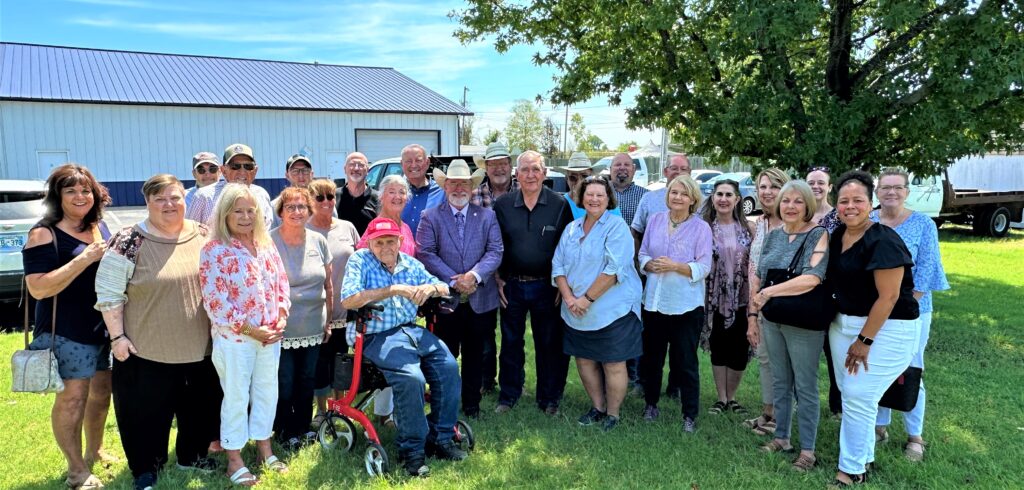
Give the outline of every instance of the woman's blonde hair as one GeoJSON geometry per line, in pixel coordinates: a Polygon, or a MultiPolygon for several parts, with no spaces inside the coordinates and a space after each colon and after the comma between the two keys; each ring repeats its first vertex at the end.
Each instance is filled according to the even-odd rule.
{"type": "Polygon", "coordinates": [[[665,202],[667,207],[670,200],[670,191],[673,185],[682,185],[684,189],[692,201],[690,206],[689,213],[692,214],[698,209],[702,201],[703,197],[699,186],[693,178],[686,174],[681,174],[666,185],[665,202]]]}
{"type": "Polygon", "coordinates": [[[786,193],[793,192],[797,192],[804,201],[805,209],[803,220],[805,222],[811,221],[817,210],[818,205],[812,190],[805,180],[791,180],[784,184],[777,197],[773,216],[781,220],[781,200],[786,193]]]}
{"type": "Polygon", "coordinates": [[[227,244],[233,238],[227,224],[227,217],[232,211],[237,201],[244,198],[249,199],[255,207],[255,219],[253,225],[253,240],[256,247],[261,248],[271,246],[271,241],[258,200],[247,185],[233,183],[226,185],[220,196],[211,219],[210,227],[213,232],[213,238],[227,244]]]}
{"type": "Polygon", "coordinates": [[[880,173],[878,178],[879,182],[883,177],[888,176],[901,176],[904,181],[904,185],[909,185],[909,173],[905,170],[899,167],[885,167],[880,170],[880,173]]]}

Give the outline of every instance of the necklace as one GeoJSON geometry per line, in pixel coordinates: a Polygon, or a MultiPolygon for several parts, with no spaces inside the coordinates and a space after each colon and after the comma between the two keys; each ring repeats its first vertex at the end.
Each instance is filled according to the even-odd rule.
{"type": "Polygon", "coordinates": [[[685,217],[678,221],[674,220],[671,216],[672,215],[668,215],[668,218],[670,222],[671,227],[674,228],[678,227],[680,225],[689,219],[690,215],[685,216],[685,217]]]}

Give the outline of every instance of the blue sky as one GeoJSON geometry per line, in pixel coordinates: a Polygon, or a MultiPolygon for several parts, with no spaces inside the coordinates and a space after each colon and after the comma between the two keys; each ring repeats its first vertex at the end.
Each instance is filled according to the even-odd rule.
{"type": "MultiPolygon", "coordinates": [[[[533,99],[539,94],[545,94],[553,87],[551,67],[535,67],[530,60],[535,49],[519,46],[504,54],[497,54],[490,43],[481,42],[464,46],[451,36],[458,23],[448,17],[448,13],[465,5],[457,1],[294,1],[290,2],[205,0],[0,0],[0,39],[5,41],[95,48],[340,64],[392,67],[456,102],[461,101],[464,87],[468,87],[469,106],[477,115],[477,129],[481,135],[488,128],[502,128],[515,99],[533,99]]],[[[658,140],[660,133],[627,131],[622,107],[609,107],[605,98],[596,98],[569,109],[580,113],[589,129],[611,146],[627,140],[658,140]]],[[[559,125],[564,121],[564,108],[541,107],[559,125]]]]}

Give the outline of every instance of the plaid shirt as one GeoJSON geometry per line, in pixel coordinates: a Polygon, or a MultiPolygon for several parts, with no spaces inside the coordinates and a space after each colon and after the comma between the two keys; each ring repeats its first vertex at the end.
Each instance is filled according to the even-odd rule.
{"type": "MultiPolygon", "coordinates": [[[[388,272],[369,249],[361,249],[349,257],[342,283],[340,295],[343,301],[365,290],[377,289],[399,284],[418,286],[426,284],[445,284],[426,271],[422,263],[405,253],[401,253],[393,274],[388,272]]],[[[382,332],[400,325],[414,323],[418,307],[410,300],[397,295],[382,300],[378,303],[384,307],[383,311],[374,313],[374,318],[367,323],[366,334],[372,334],[382,332]]],[[[350,345],[355,345],[356,327],[346,328],[346,339],[350,345]]]]}
{"type": "MultiPolygon", "coordinates": [[[[490,209],[496,199],[493,195],[490,186],[489,179],[485,178],[478,188],[474,189],[472,198],[471,199],[471,204],[490,209]]],[[[510,188],[506,193],[512,193],[519,189],[518,182],[513,179],[510,188]]]]}
{"type": "Polygon", "coordinates": [[[618,207],[621,211],[622,217],[627,224],[631,224],[640,202],[642,198],[648,191],[646,188],[639,186],[632,182],[622,193],[613,188],[618,203],[618,207]]]}

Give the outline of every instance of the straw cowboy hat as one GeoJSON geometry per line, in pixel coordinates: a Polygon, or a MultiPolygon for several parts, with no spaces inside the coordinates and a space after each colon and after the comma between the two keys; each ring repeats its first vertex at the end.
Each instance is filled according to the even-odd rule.
{"type": "Polygon", "coordinates": [[[592,170],[595,174],[598,173],[605,168],[605,164],[595,164],[591,162],[584,152],[574,152],[571,155],[566,166],[562,167],[554,167],[551,169],[561,173],[572,172],[579,172],[588,170],[592,170]]]}
{"type": "Polygon", "coordinates": [[[467,162],[461,159],[456,159],[451,161],[447,168],[447,173],[443,172],[439,169],[435,168],[433,171],[433,176],[438,185],[443,187],[447,179],[454,179],[471,180],[474,187],[478,187],[481,183],[485,175],[483,169],[479,169],[475,172],[471,172],[467,162]]]}
{"type": "Polygon", "coordinates": [[[511,158],[510,152],[505,144],[497,142],[492,142],[487,147],[484,155],[474,155],[473,159],[478,168],[486,168],[488,161],[504,158],[511,158]]]}

